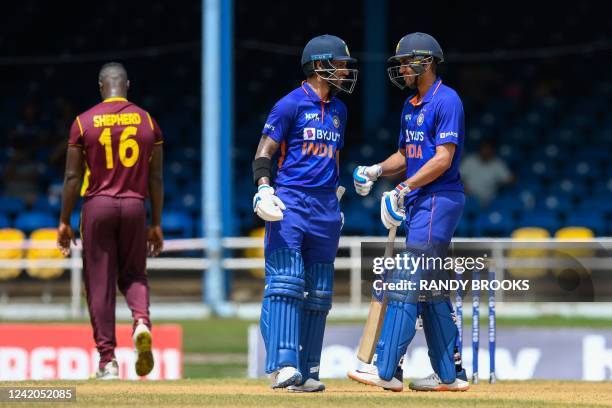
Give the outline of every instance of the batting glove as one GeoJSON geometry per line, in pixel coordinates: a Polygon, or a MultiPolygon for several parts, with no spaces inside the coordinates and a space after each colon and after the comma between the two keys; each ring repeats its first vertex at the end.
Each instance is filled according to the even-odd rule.
{"type": "Polygon", "coordinates": [[[381,202],[381,220],[384,226],[388,229],[400,226],[405,219],[406,216],[404,206],[404,197],[411,189],[404,183],[400,183],[395,189],[384,193],[381,202]]]}
{"type": "Polygon", "coordinates": [[[279,221],[283,219],[283,215],[282,210],[286,210],[286,207],[279,197],[274,195],[274,189],[270,186],[266,184],[263,184],[258,187],[258,191],[253,198],[253,207],[254,211],[259,217],[265,221],[279,221]]]}
{"type": "Polygon", "coordinates": [[[369,167],[365,166],[359,166],[354,170],[353,175],[355,189],[357,193],[362,196],[368,195],[371,189],[373,184],[378,178],[382,173],[382,169],[380,165],[374,165],[369,167]]]}

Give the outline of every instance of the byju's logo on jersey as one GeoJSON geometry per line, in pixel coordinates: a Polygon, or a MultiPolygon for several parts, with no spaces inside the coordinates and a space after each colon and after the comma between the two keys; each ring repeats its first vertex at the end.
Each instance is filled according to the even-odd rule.
{"type": "Polygon", "coordinates": [[[316,130],[315,128],[304,128],[303,131],[303,139],[309,141],[315,140],[316,130]]]}
{"type": "Polygon", "coordinates": [[[305,113],[305,120],[315,120],[319,121],[319,114],[317,113],[305,113]]]}

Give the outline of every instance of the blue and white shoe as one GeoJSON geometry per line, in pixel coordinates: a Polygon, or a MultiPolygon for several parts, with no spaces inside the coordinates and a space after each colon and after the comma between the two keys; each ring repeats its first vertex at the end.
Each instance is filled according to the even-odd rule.
{"type": "Polygon", "coordinates": [[[271,388],[275,389],[280,388],[286,388],[292,385],[300,383],[302,379],[302,375],[296,368],[292,367],[284,367],[272,373],[270,376],[271,382],[272,380],[271,388]]]}

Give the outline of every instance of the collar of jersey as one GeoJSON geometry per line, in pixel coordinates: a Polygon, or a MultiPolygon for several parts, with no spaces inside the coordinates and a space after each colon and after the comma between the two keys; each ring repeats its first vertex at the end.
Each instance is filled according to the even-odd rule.
{"type": "Polygon", "coordinates": [[[410,102],[413,106],[417,106],[426,103],[430,102],[434,95],[435,95],[439,88],[442,83],[442,79],[438,76],[437,78],[429,89],[426,94],[420,102],[416,102],[418,101],[418,93],[416,93],[411,97],[410,102]]]}
{"type": "Polygon", "coordinates": [[[115,102],[121,101],[123,102],[127,102],[127,99],[122,97],[111,97],[103,100],[104,103],[115,102]]]}
{"type": "Polygon", "coordinates": [[[307,94],[306,95],[314,102],[319,103],[321,102],[326,103],[332,102],[331,101],[333,97],[328,101],[322,101],[315,91],[312,88],[308,83],[307,81],[303,81],[301,86],[303,91],[307,94]]]}

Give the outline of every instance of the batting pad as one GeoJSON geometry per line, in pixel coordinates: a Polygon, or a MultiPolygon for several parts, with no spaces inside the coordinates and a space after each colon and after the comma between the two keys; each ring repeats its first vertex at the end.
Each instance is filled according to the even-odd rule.
{"type": "Polygon", "coordinates": [[[303,382],[309,378],[319,380],[319,370],[323,339],[327,315],[332,306],[333,284],[333,279],[334,269],[333,264],[315,264],[306,268],[305,274],[306,278],[304,308],[302,318],[300,348],[300,370],[302,374],[303,382]]]}
{"type": "Polygon", "coordinates": [[[376,352],[374,359],[378,370],[379,377],[387,381],[392,379],[401,358],[406,352],[409,344],[412,340],[416,332],[415,323],[416,323],[417,307],[416,303],[406,303],[395,300],[389,300],[379,341],[377,345],[376,352]]]}
{"type": "Polygon", "coordinates": [[[435,302],[424,302],[423,307],[423,327],[428,347],[428,352],[432,367],[438,375],[443,383],[451,383],[455,381],[456,375],[456,370],[454,358],[454,350],[457,334],[457,327],[452,317],[452,307],[448,301],[439,301],[435,302]]]}
{"type": "Polygon", "coordinates": [[[266,347],[266,372],[270,373],[284,367],[293,367],[298,368],[298,352],[304,293],[304,277],[303,262],[299,251],[283,248],[275,251],[266,257],[266,282],[260,322],[260,326],[266,347]]]}

